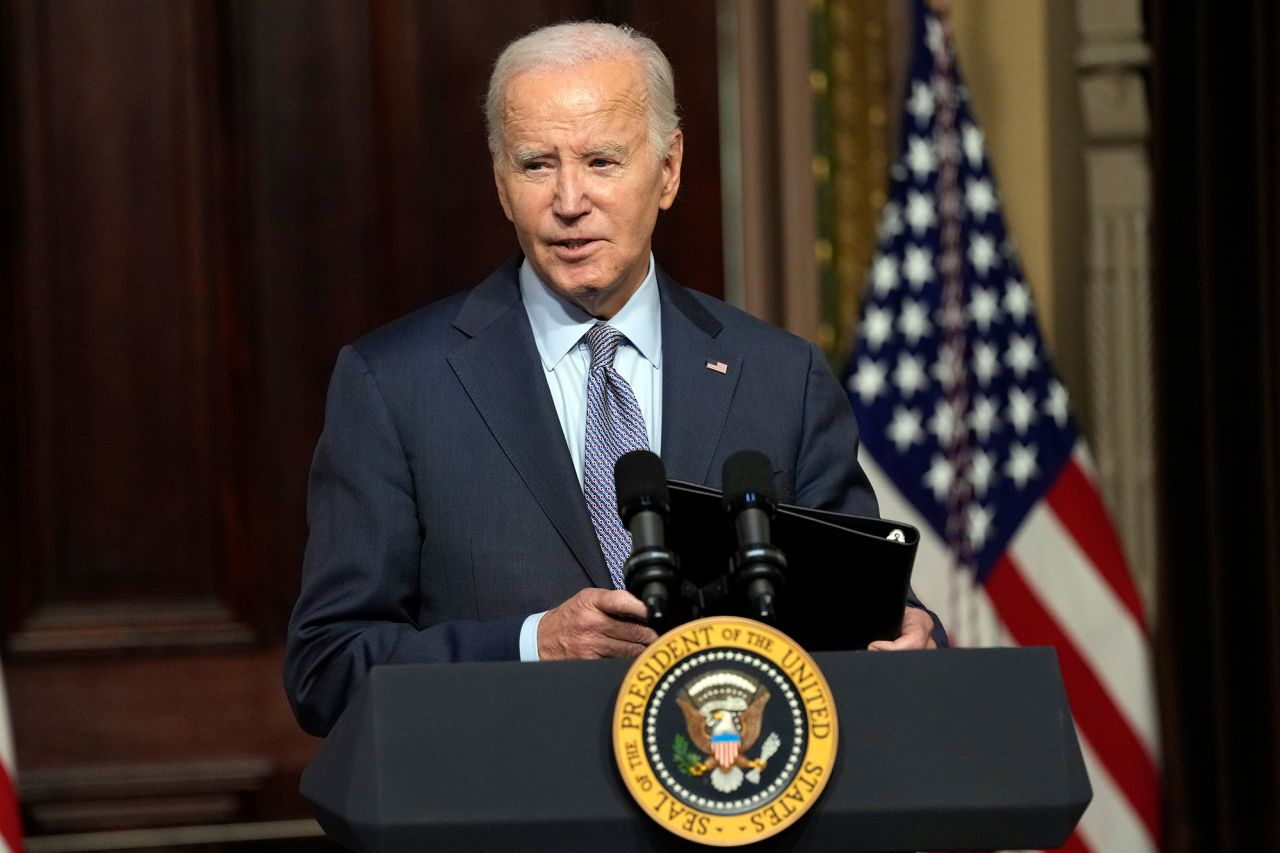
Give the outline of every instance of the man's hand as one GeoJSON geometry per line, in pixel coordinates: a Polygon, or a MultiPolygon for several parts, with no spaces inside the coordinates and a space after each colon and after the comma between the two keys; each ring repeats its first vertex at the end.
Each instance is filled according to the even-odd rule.
{"type": "Polygon", "coordinates": [[[540,660],[621,657],[636,657],[657,638],[657,633],[645,624],[646,608],[640,600],[627,591],[589,588],[580,591],[566,601],[546,612],[538,626],[538,652],[540,660]]]}
{"type": "Polygon", "coordinates": [[[901,634],[896,640],[876,640],[867,647],[872,651],[887,650],[903,650],[936,649],[937,645],[931,635],[934,623],[930,615],[921,608],[907,606],[905,610],[902,625],[901,634]]]}

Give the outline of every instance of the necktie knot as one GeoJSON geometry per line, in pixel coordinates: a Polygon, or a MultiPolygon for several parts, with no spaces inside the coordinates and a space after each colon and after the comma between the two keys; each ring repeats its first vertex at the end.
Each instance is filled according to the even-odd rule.
{"type": "Polygon", "coordinates": [[[591,362],[590,369],[593,373],[599,369],[612,367],[617,350],[624,337],[620,331],[610,325],[603,323],[597,323],[589,329],[586,336],[590,351],[591,362]]]}

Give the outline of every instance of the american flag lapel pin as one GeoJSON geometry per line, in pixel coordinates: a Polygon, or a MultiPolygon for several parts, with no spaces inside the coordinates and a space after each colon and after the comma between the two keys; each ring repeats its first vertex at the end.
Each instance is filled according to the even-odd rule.
{"type": "Polygon", "coordinates": [[[705,365],[707,369],[722,374],[722,375],[727,374],[728,365],[721,361],[714,361],[708,360],[705,365]]]}

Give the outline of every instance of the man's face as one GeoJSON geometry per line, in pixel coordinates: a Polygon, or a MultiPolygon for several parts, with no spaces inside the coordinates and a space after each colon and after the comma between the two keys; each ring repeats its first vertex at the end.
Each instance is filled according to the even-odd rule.
{"type": "Polygon", "coordinates": [[[586,64],[575,68],[520,73],[510,81],[505,92],[503,119],[503,149],[494,165],[496,186],[505,215],[514,224],[522,250],[543,282],[596,317],[611,318],[636,290],[646,275],[652,234],[658,211],[671,207],[679,186],[683,139],[677,130],[668,154],[660,159],[649,143],[647,98],[639,63],[628,57],[586,64]]]}

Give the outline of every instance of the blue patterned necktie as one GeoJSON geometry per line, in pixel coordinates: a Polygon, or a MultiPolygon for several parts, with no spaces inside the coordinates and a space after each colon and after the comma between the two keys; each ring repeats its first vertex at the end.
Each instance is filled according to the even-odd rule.
{"type": "Polygon", "coordinates": [[[612,326],[598,322],[586,334],[591,356],[587,388],[584,470],[584,493],[591,518],[615,588],[626,588],[622,568],[631,551],[632,537],[623,526],[617,510],[613,465],[619,457],[630,451],[649,448],[642,411],[630,386],[613,367],[614,358],[623,335],[612,326]]]}

